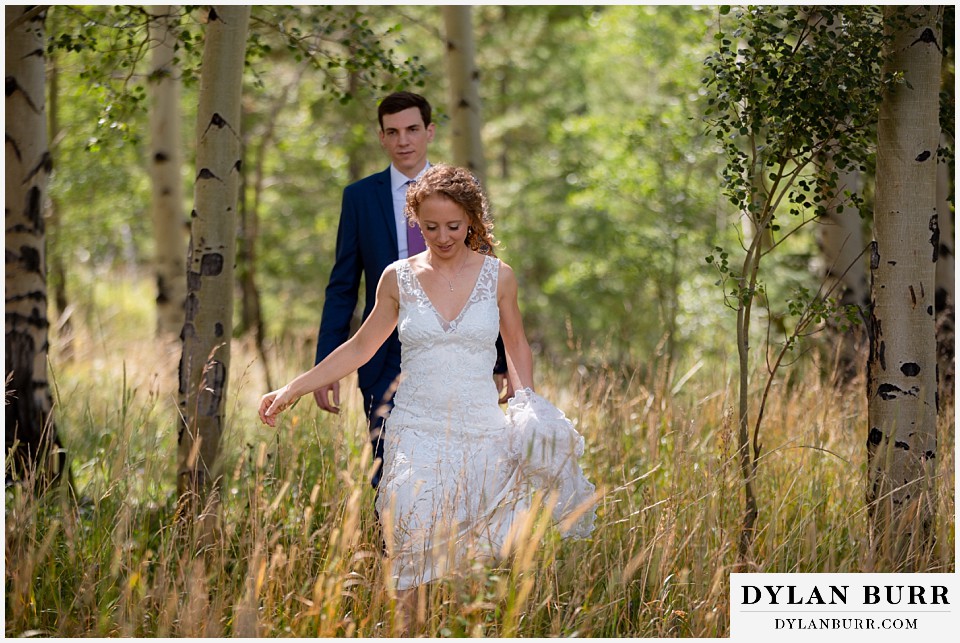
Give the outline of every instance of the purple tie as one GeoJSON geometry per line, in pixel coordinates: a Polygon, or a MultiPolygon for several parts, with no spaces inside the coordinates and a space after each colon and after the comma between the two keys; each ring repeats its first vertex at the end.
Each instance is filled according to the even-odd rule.
{"type": "MultiPolygon", "coordinates": [[[[418,224],[414,222],[412,226],[408,225],[406,229],[407,231],[407,238],[408,256],[412,256],[424,251],[426,248],[425,242],[418,224]]],[[[415,181],[407,181],[407,187],[415,181]]]]}

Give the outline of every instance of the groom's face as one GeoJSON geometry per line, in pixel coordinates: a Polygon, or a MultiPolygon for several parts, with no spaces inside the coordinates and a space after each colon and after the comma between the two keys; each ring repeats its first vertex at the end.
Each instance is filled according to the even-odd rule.
{"type": "Polygon", "coordinates": [[[425,166],[429,141],[433,141],[434,131],[434,123],[425,126],[419,109],[412,107],[393,114],[385,114],[382,119],[383,125],[380,134],[380,141],[395,167],[409,178],[414,178],[425,166]]]}

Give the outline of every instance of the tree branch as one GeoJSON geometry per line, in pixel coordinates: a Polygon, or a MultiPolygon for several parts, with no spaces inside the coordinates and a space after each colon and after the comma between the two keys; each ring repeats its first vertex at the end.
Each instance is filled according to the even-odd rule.
{"type": "Polygon", "coordinates": [[[26,11],[6,25],[5,29],[8,33],[25,22],[29,21],[46,11],[49,7],[49,5],[38,5],[26,11]]]}

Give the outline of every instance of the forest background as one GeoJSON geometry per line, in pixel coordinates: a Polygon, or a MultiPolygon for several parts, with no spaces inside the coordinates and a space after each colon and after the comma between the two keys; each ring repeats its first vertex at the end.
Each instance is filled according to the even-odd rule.
{"type": "MultiPolygon", "coordinates": [[[[49,366],[58,434],[68,455],[76,494],[41,498],[7,487],[6,634],[376,636],[392,631],[391,596],[382,590],[371,494],[366,482],[362,411],[352,383],[345,385],[346,409],[339,417],[326,416],[304,400],[279,431],[266,431],[254,418],[258,396],[311,364],[325,285],[333,262],[341,190],[350,182],[387,166],[377,141],[375,110],[379,97],[399,87],[425,94],[437,111],[431,162],[451,161],[451,107],[442,14],[435,6],[254,7],[244,69],[236,299],[222,464],[222,526],[216,545],[195,546],[178,525],[176,482],[178,339],[157,330],[156,236],[152,227],[144,16],[136,7],[53,7],[46,18],[49,133],[53,163],[47,212],[47,264],[51,305],[49,366]],[[321,33],[322,56],[290,45],[321,33]]],[[[481,103],[484,173],[502,256],[518,273],[524,318],[543,392],[565,410],[586,438],[585,468],[602,492],[597,533],[589,542],[565,543],[539,522],[529,547],[502,566],[436,589],[424,631],[434,635],[726,636],[728,572],[746,564],[738,552],[743,510],[737,443],[737,317],[719,267],[753,235],[723,188],[724,155],[707,123],[712,103],[705,61],[731,29],[729,12],[714,6],[475,6],[472,21],[481,103]]],[[[866,345],[858,343],[852,367],[845,363],[838,332],[819,322],[800,329],[796,314],[822,287],[829,271],[814,223],[789,236],[765,265],[751,368],[758,378],[749,395],[759,400],[770,354],[789,342],[786,365],[771,374],[763,456],[755,482],[760,514],[748,568],[784,572],[886,571],[871,556],[865,494],[867,475],[866,345]]],[[[180,21],[183,212],[192,206],[202,11],[190,9],[180,21]]],[[[954,571],[954,416],[950,405],[940,416],[935,546],[925,560],[924,571],[954,571]]],[[[874,157],[863,158],[862,231],[871,239],[874,157]]],[[[944,27],[944,81],[952,106],[953,20],[949,10],[944,27]]]]}

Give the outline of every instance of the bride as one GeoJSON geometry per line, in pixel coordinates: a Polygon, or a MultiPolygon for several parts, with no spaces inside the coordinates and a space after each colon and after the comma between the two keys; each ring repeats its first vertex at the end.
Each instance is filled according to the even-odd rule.
{"type": "Polygon", "coordinates": [[[423,253],[391,263],[380,278],[373,310],[356,334],[327,358],[280,389],[262,396],[259,407],[260,420],[275,427],[277,415],[300,397],[337,380],[366,362],[397,326],[402,346],[401,373],[393,409],[385,427],[384,470],[376,503],[386,547],[388,575],[397,590],[404,619],[415,612],[418,586],[453,573],[477,559],[497,559],[509,552],[521,516],[529,510],[533,490],[547,492],[551,510],[564,535],[584,537],[593,529],[593,486],[584,477],[576,460],[583,452],[583,440],[559,410],[534,393],[532,354],[525,336],[517,296],[517,281],[512,269],[493,255],[492,227],[485,196],[473,175],[461,168],[435,164],[407,191],[406,216],[419,224],[428,248],[423,253]],[[498,403],[499,394],[490,373],[496,359],[495,340],[499,331],[503,339],[514,396],[504,414],[498,403]]]}

